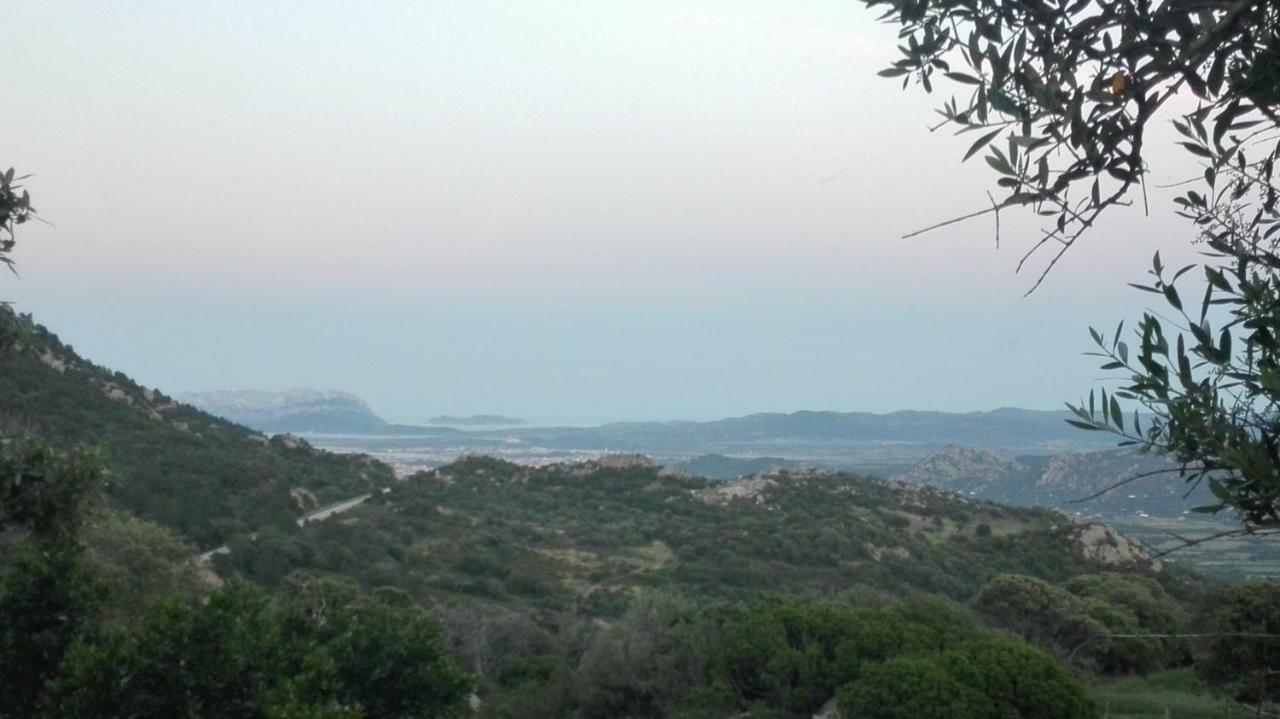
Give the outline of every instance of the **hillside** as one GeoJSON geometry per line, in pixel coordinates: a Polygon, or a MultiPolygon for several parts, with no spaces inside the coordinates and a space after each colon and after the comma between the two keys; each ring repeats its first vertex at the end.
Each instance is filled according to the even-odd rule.
{"type": "Polygon", "coordinates": [[[1280,544],[1263,537],[1224,538],[1185,548],[1183,542],[1205,538],[1238,526],[1229,514],[1210,515],[1192,512],[1192,508],[1215,503],[1207,486],[1190,487],[1177,476],[1176,466],[1167,459],[1128,449],[1043,455],[1012,456],[995,451],[951,445],[894,476],[895,480],[943,488],[967,496],[1019,506],[1049,507],[1107,523],[1156,551],[1177,551],[1169,558],[1179,564],[1217,575],[1241,578],[1280,577],[1280,544]]]}
{"type": "Polygon", "coordinates": [[[1164,458],[1129,449],[1065,453],[1043,456],[1030,455],[1012,456],[991,450],[950,445],[895,476],[897,480],[934,486],[974,497],[1016,505],[1049,507],[1108,517],[1133,516],[1140,514],[1180,516],[1192,507],[1214,502],[1206,486],[1192,489],[1178,479],[1174,464],[1164,458]],[[1136,479],[1087,501],[1081,501],[1128,479],[1153,472],[1161,473],[1136,479]]]}
{"type": "Polygon", "coordinates": [[[176,395],[178,399],[206,412],[263,432],[326,433],[378,433],[388,426],[361,398],[346,392],[299,389],[281,392],[243,391],[219,391],[176,395]]]}
{"type": "Polygon", "coordinates": [[[301,440],[285,435],[268,437],[174,400],[159,390],[143,387],[123,374],[91,363],[41,325],[28,324],[6,309],[0,313],[3,332],[17,332],[17,341],[0,348],[0,422],[11,432],[34,433],[61,447],[87,446],[97,449],[110,473],[106,494],[109,502],[141,517],[173,528],[200,547],[217,546],[232,536],[266,524],[290,525],[303,509],[346,498],[393,482],[389,467],[368,457],[336,455],[314,449],[301,440]]]}
{"type": "MultiPolygon", "coordinates": [[[[782,700],[775,689],[742,689],[727,695],[690,693],[718,681],[717,669],[745,650],[772,668],[775,661],[832,662],[835,642],[821,639],[830,624],[787,632],[757,614],[860,611],[849,607],[915,607],[930,626],[970,627],[981,621],[1019,634],[1017,612],[987,598],[1006,595],[1005,585],[1023,586],[1010,607],[1027,597],[1032,626],[1046,625],[1045,633],[1028,635],[1044,650],[1087,673],[1120,653],[1104,641],[1079,644],[1106,631],[1159,626],[1198,590],[1199,580],[1147,558],[1139,547],[1104,526],[1076,523],[1053,511],[1003,506],[923,486],[806,470],[784,471],[733,481],[710,480],[657,466],[643,457],[614,455],[595,461],[531,467],[474,456],[414,475],[336,520],[312,524],[295,533],[271,531],[233,542],[230,554],[214,561],[224,575],[237,574],[270,586],[287,588],[299,573],[351,576],[367,587],[391,586],[435,608],[453,650],[478,674],[482,717],[740,716],[752,705],[786,708],[763,716],[812,717],[829,699],[843,669],[779,670],[779,687],[810,686],[803,699],[782,700]],[[671,709],[701,696],[715,711],[684,714],[671,709]],[[1076,597],[1099,584],[1117,590],[1116,597],[1076,597]],[[1086,609],[1106,618],[1106,626],[1084,615],[1086,609]],[[1126,602],[1143,603],[1141,621],[1126,602]],[[740,617],[745,640],[733,640],[740,617]]],[[[858,651],[875,658],[906,650],[910,626],[894,625],[858,651]]],[[[1176,648],[1143,647],[1144,667],[1158,668],[1177,659],[1176,648]]]]}
{"type": "Polygon", "coordinates": [[[1052,511],[1012,508],[924,487],[805,470],[787,471],[731,482],[714,481],[664,469],[647,462],[614,459],[534,468],[478,456],[411,477],[335,522],[318,523],[293,536],[279,534],[232,546],[231,563],[252,578],[273,583],[294,569],[314,569],[355,574],[371,586],[390,583],[417,595],[468,597],[492,602],[608,616],[619,613],[644,586],[709,598],[744,599],[774,592],[831,597],[850,592],[939,593],[964,601],[988,579],[1005,571],[1055,580],[1108,567],[1145,572],[1139,551],[1119,537],[1103,531],[1108,553],[1099,554],[1097,533],[1052,511]]]}
{"type": "Polygon", "coordinates": [[[759,474],[763,474],[782,469],[800,469],[806,466],[803,462],[776,457],[733,457],[717,454],[704,454],[689,459],[672,462],[667,466],[692,475],[712,479],[732,479],[759,474]]]}

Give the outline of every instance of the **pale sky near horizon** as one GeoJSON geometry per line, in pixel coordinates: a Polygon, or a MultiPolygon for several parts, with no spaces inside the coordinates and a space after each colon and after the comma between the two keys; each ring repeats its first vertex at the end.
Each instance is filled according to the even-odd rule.
{"type": "Polygon", "coordinates": [[[6,53],[5,111],[0,126],[0,164],[35,174],[28,184],[46,225],[25,225],[15,254],[21,277],[0,280],[0,297],[33,314],[88,357],[167,391],[312,387],[352,390],[392,419],[416,420],[438,414],[497,413],[559,419],[706,419],[759,411],[1050,408],[1081,395],[1099,375],[1089,357],[1087,327],[1137,317],[1146,299],[1123,284],[1141,279],[1155,248],[1174,260],[1190,256],[1188,226],[1169,212],[1171,193],[1153,185],[1185,176],[1190,166],[1178,151],[1152,153],[1152,212],[1117,211],[1072,252],[1038,293],[1022,298],[1035,276],[1013,272],[1037,225],[1005,214],[1002,250],[994,249],[992,223],[982,219],[908,241],[901,234],[983,206],[995,179],[980,161],[959,162],[970,139],[926,131],[942,98],[875,76],[895,55],[895,32],[857,2],[220,2],[18,2],[0,30],[6,53]]]}

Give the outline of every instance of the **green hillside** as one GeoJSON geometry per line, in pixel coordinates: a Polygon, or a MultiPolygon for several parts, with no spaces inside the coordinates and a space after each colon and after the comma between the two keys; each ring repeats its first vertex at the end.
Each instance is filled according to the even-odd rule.
{"type": "MultiPolygon", "coordinates": [[[[621,613],[639,588],[658,588],[698,596],[740,600],[768,592],[832,598],[864,590],[897,594],[936,593],[964,601],[992,576],[1010,571],[1055,581],[1107,567],[1087,558],[1077,539],[1083,530],[1055,512],[1007,507],[908,484],[887,484],[851,475],[797,472],[726,483],[669,472],[643,463],[564,465],[533,468],[480,456],[414,476],[339,521],[318,523],[295,535],[277,534],[233,551],[233,563],[252,577],[271,582],[293,569],[306,568],[353,574],[372,584],[392,584],[406,589],[606,615],[621,613]]],[[[1118,568],[1143,571],[1136,562],[1118,568]]]]}
{"type": "MultiPolygon", "coordinates": [[[[921,646],[942,648],[986,643],[983,624],[1019,636],[1084,677],[1124,676],[1188,664],[1188,646],[1177,640],[1110,638],[1109,634],[1179,632],[1206,586],[1204,580],[1145,558],[1137,546],[1101,526],[1077,524],[1053,511],[1003,506],[926,487],[835,473],[786,471],[730,482],[687,476],[629,455],[585,463],[530,467],[477,456],[410,477],[351,512],[293,533],[269,531],[233,542],[230,556],[219,558],[220,572],[286,588],[300,572],[354,578],[367,587],[392,586],[436,609],[456,654],[476,672],[488,716],[731,716],[733,711],[760,710],[759,716],[809,716],[835,695],[842,682],[861,674],[822,654],[844,641],[866,642],[864,623],[900,622],[897,649],[866,656],[917,658],[915,632],[926,631],[921,646]],[[749,690],[722,682],[725,661],[768,665],[791,652],[814,664],[774,687],[749,690]],[[777,645],[746,649],[731,638],[760,622],[781,627],[777,645]],[[691,678],[645,674],[684,671],[662,663],[694,662],[691,678]],[[682,637],[653,640],[641,638],[677,625],[682,637]],[[921,622],[954,626],[956,636],[922,629],[921,622]],[[717,710],[701,715],[688,706],[701,696],[717,710]],[[734,652],[764,652],[749,661],[734,652]]],[[[942,672],[929,657],[924,667],[893,664],[895,671],[942,672]]],[[[992,651],[1012,662],[1024,650],[1010,644],[992,651]]],[[[846,686],[843,703],[858,707],[856,692],[846,686]]]]}
{"type": "Polygon", "coordinates": [[[0,344],[0,421],[7,433],[35,434],[61,447],[90,447],[99,452],[108,471],[106,494],[112,504],[176,530],[201,548],[214,547],[239,533],[267,525],[290,526],[301,511],[388,485],[394,479],[389,467],[366,457],[329,454],[286,436],[268,437],[174,401],[158,390],[143,387],[130,378],[86,360],[46,328],[0,309],[0,333],[8,333],[14,341],[0,344]]]}

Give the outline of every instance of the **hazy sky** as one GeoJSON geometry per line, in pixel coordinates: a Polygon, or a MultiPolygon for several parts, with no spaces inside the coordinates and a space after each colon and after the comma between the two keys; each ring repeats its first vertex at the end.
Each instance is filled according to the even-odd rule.
{"type": "MultiPolygon", "coordinates": [[[[760,411],[1054,407],[1081,394],[1096,377],[1085,328],[1136,315],[1145,299],[1123,283],[1141,278],[1154,248],[1186,257],[1188,228],[1168,212],[1170,193],[1153,190],[1151,218],[1132,211],[1111,215],[1032,297],[1021,298],[1034,277],[1013,270],[1036,225],[1005,215],[1003,249],[995,251],[990,221],[978,221],[910,241],[900,234],[983,206],[993,178],[982,162],[959,163],[970,138],[927,132],[938,97],[875,76],[895,56],[895,32],[857,2],[261,2],[19,2],[0,27],[6,67],[0,162],[37,175],[28,184],[48,227],[26,225],[16,254],[22,278],[0,279],[0,298],[14,300],[90,357],[167,391],[317,387],[356,391],[387,417],[410,420],[442,413],[499,412],[541,418],[710,418],[760,411]]],[[[1155,181],[1181,178],[1187,161],[1173,152],[1151,156],[1155,181]]]]}

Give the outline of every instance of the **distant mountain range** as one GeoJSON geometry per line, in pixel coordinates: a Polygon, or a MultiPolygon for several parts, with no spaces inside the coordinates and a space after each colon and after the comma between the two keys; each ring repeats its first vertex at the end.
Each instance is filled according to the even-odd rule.
{"type": "Polygon", "coordinates": [[[945,489],[976,498],[1026,506],[1044,506],[1110,518],[1145,514],[1180,517],[1188,507],[1212,503],[1204,487],[1183,498],[1188,488],[1171,473],[1132,482],[1089,502],[1077,502],[1139,473],[1172,469],[1165,459],[1114,448],[1115,438],[1104,433],[1079,431],[1065,423],[1066,412],[1004,408],[986,412],[960,413],[905,411],[884,414],[818,411],[757,414],[713,421],[623,422],[591,427],[502,426],[517,421],[500,415],[438,416],[430,427],[394,424],[382,420],[362,399],[345,392],[297,390],[288,392],[217,392],[179,396],[182,400],[211,413],[261,431],[303,433],[323,441],[324,435],[355,437],[353,447],[388,457],[420,452],[446,460],[472,451],[538,461],[546,453],[630,452],[651,455],[666,465],[697,476],[724,479],[804,467],[847,469],[945,489]]]}
{"type": "Polygon", "coordinates": [[[298,390],[289,392],[217,392],[179,397],[203,410],[262,431],[365,437],[366,449],[376,454],[409,450],[432,451],[445,458],[473,451],[537,458],[539,452],[634,452],[658,457],[663,464],[693,475],[723,480],[797,468],[853,469],[916,484],[926,484],[980,499],[1025,506],[1042,506],[1107,518],[1151,516],[1180,517],[1189,507],[1213,503],[1205,487],[1189,490],[1176,476],[1168,460],[1114,447],[1115,437],[1073,429],[1064,420],[1068,413],[1005,408],[984,412],[960,413],[905,411],[885,414],[808,411],[758,414],[705,422],[621,422],[592,427],[500,426],[516,421],[500,415],[439,416],[427,427],[387,423],[359,398],[349,393],[298,390]],[[1089,501],[1080,501],[1130,477],[1149,472],[1163,473],[1128,483],[1089,501]]]}
{"type": "Polygon", "coordinates": [[[1049,454],[1114,446],[1114,438],[1101,433],[1084,432],[1066,425],[1067,412],[1005,408],[984,412],[961,413],[905,411],[882,414],[859,412],[808,411],[757,414],[711,421],[623,422],[591,427],[533,427],[503,415],[441,416],[430,420],[431,427],[387,423],[361,399],[348,393],[301,390],[279,393],[251,392],[215,392],[181,396],[182,400],[209,412],[262,431],[328,435],[366,435],[388,447],[437,449],[460,447],[478,451],[513,445],[560,450],[639,452],[661,457],[688,458],[710,453],[728,457],[768,456],[791,461],[807,461],[880,472],[897,471],[950,444],[977,446],[1024,454],[1049,454]]]}
{"type": "Polygon", "coordinates": [[[551,447],[605,447],[615,451],[679,454],[768,454],[793,458],[816,459],[845,455],[849,449],[869,446],[913,448],[915,459],[951,443],[1036,453],[1044,453],[1114,445],[1115,438],[1072,428],[1065,422],[1068,412],[1004,408],[986,412],[954,413],[928,411],[904,411],[882,414],[860,412],[800,411],[788,414],[765,413],[705,422],[626,422],[586,428],[534,428],[513,433],[524,441],[551,447]]]}

